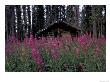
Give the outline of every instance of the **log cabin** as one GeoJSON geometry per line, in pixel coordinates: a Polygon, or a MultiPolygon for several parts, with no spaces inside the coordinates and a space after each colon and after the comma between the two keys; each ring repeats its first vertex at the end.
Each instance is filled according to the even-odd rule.
{"type": "Polygon", "coordinates": [[[46,28],[42,29],[37,32],[37,35],[42,36],[56,36],[54,37],[60,36],[61,37],[63,35],[69,34],[73,36],[78,36],[80,34],[81,30],[81,29],[73,25],[73,26],[67,23],[68,22],[61,21],[57,21],[53,23],[52,23],[48,26],[46,28]]]}

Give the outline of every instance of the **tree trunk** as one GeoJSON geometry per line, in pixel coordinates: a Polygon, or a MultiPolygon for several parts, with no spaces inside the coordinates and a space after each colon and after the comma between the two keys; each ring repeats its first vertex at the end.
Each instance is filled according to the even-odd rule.
{"type": "Polygon", "coordinates": [[[96,37],[97,36],[96,27],[96,21],[95,10],[95,6],[93,4],[92,9],[92,13],[93,25],[93,37],[96,37]]]}

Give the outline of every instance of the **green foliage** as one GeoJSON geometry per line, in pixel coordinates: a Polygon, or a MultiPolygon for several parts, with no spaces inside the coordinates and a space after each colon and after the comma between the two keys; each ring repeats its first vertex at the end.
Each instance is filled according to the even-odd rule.
{"type": "Polygon", "coordinates": [[[6,59],[5,64],[5,70],[11,72],[29,72],[34,71],[32,72],[36,71],[37,67],[36,63],[31,56],[31,54],[29,53],[25,53],[28,51],[23,52],[23,49],[26,49],[21,46],[22,48],[18,49],[17,50],[16,52],[10,55],[6,55],[5,61],[6,59]],[[22,50],[21,53],[18,53],[19,50],[20,52],[20,49],[22,50]]]}
{"type": "MultiPolygon", "coordinates": [[[[80,48],[79,56],[78,54],[77,54],[71,49],[67,52],[65,52],[64,48],[61,48],[59,49],[60,53],[60,57],[57,59],[52,58],[51,54],[46,52],[47,51],[43,48],[39,48],[40,55],[42,56],[44,64],[42,65],[37,65],[36,63],[31,56],[31,55],[30,51],[31,52],[29,48],[25,48],[24,45],[20,45],[22,46],[16,50],[17,51],[12,54],[8,55],[6,55],[6,57],[5,68],[7,72],[32,72],[41,71],[48,72],[46,71],[53,72],[105,72],[106,70],[106,58],[105,51],[106,53],[106,48],[105,44],[101,46],[101,53],[95,55],[93,52],[93,50],[95,47],[95,45],[91,44],[90,48],[89,46],[87,53],[86,51],[86,55],[85,53],[83,49],[84,48],[80,48]],[[17,52],[22,52],[20,53],[17,52]]],[[[71,44],[71,48],[73,48],[73,49],[79,46],[78,45],[77,43],[72,45],[71,44]]]]}

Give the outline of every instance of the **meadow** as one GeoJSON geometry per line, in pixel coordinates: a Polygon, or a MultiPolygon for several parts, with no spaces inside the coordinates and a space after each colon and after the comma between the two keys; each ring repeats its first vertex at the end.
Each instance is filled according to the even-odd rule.
{"type": "Polygon", "coordinates": [[[73,37],[70,35],[68,35],[68,34],[61,37],[56,37],[56,38],[53,36],[43,37],[43,36],[38,39],[35,36],[35,39],[31,33],[30,35],[30,39],[25,33],[25,37],[23,41],[20,41],[15,38],[16,37],[12,35],[6,40],[5,47],[5,71],[8,72],[106,72],[106,40],[103,36],[98,38],[91,37],[91,35],[90,35],[86,33],[86,34],[79,35],[78,37],[73,37]]]}

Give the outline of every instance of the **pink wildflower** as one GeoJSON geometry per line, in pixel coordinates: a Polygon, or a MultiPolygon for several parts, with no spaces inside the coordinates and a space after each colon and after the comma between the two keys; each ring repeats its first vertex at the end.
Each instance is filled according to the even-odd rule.
{"type": "Polygon", "coordinates": [[[43,59],[42,61],[41,55],[40,55],[38,50],[34,48],[32,48],[32,56],[38,65],[42,65],[43,63],[43,59]]]}
{"type": "Polygon", "coordinates": [[[88,36],[84,34],[84,35],[79,36],[77,42],[78,40],[78,42],[81,46],[82,47],[88,43],[89,41],[89,37],[88,36]]]}
{"type": "Polygon", "coordinates": [[[31,48],[34,48],[35,46],[35,39],[34,39],[32,34],[30,32],[29,44],[31,48]]]}

